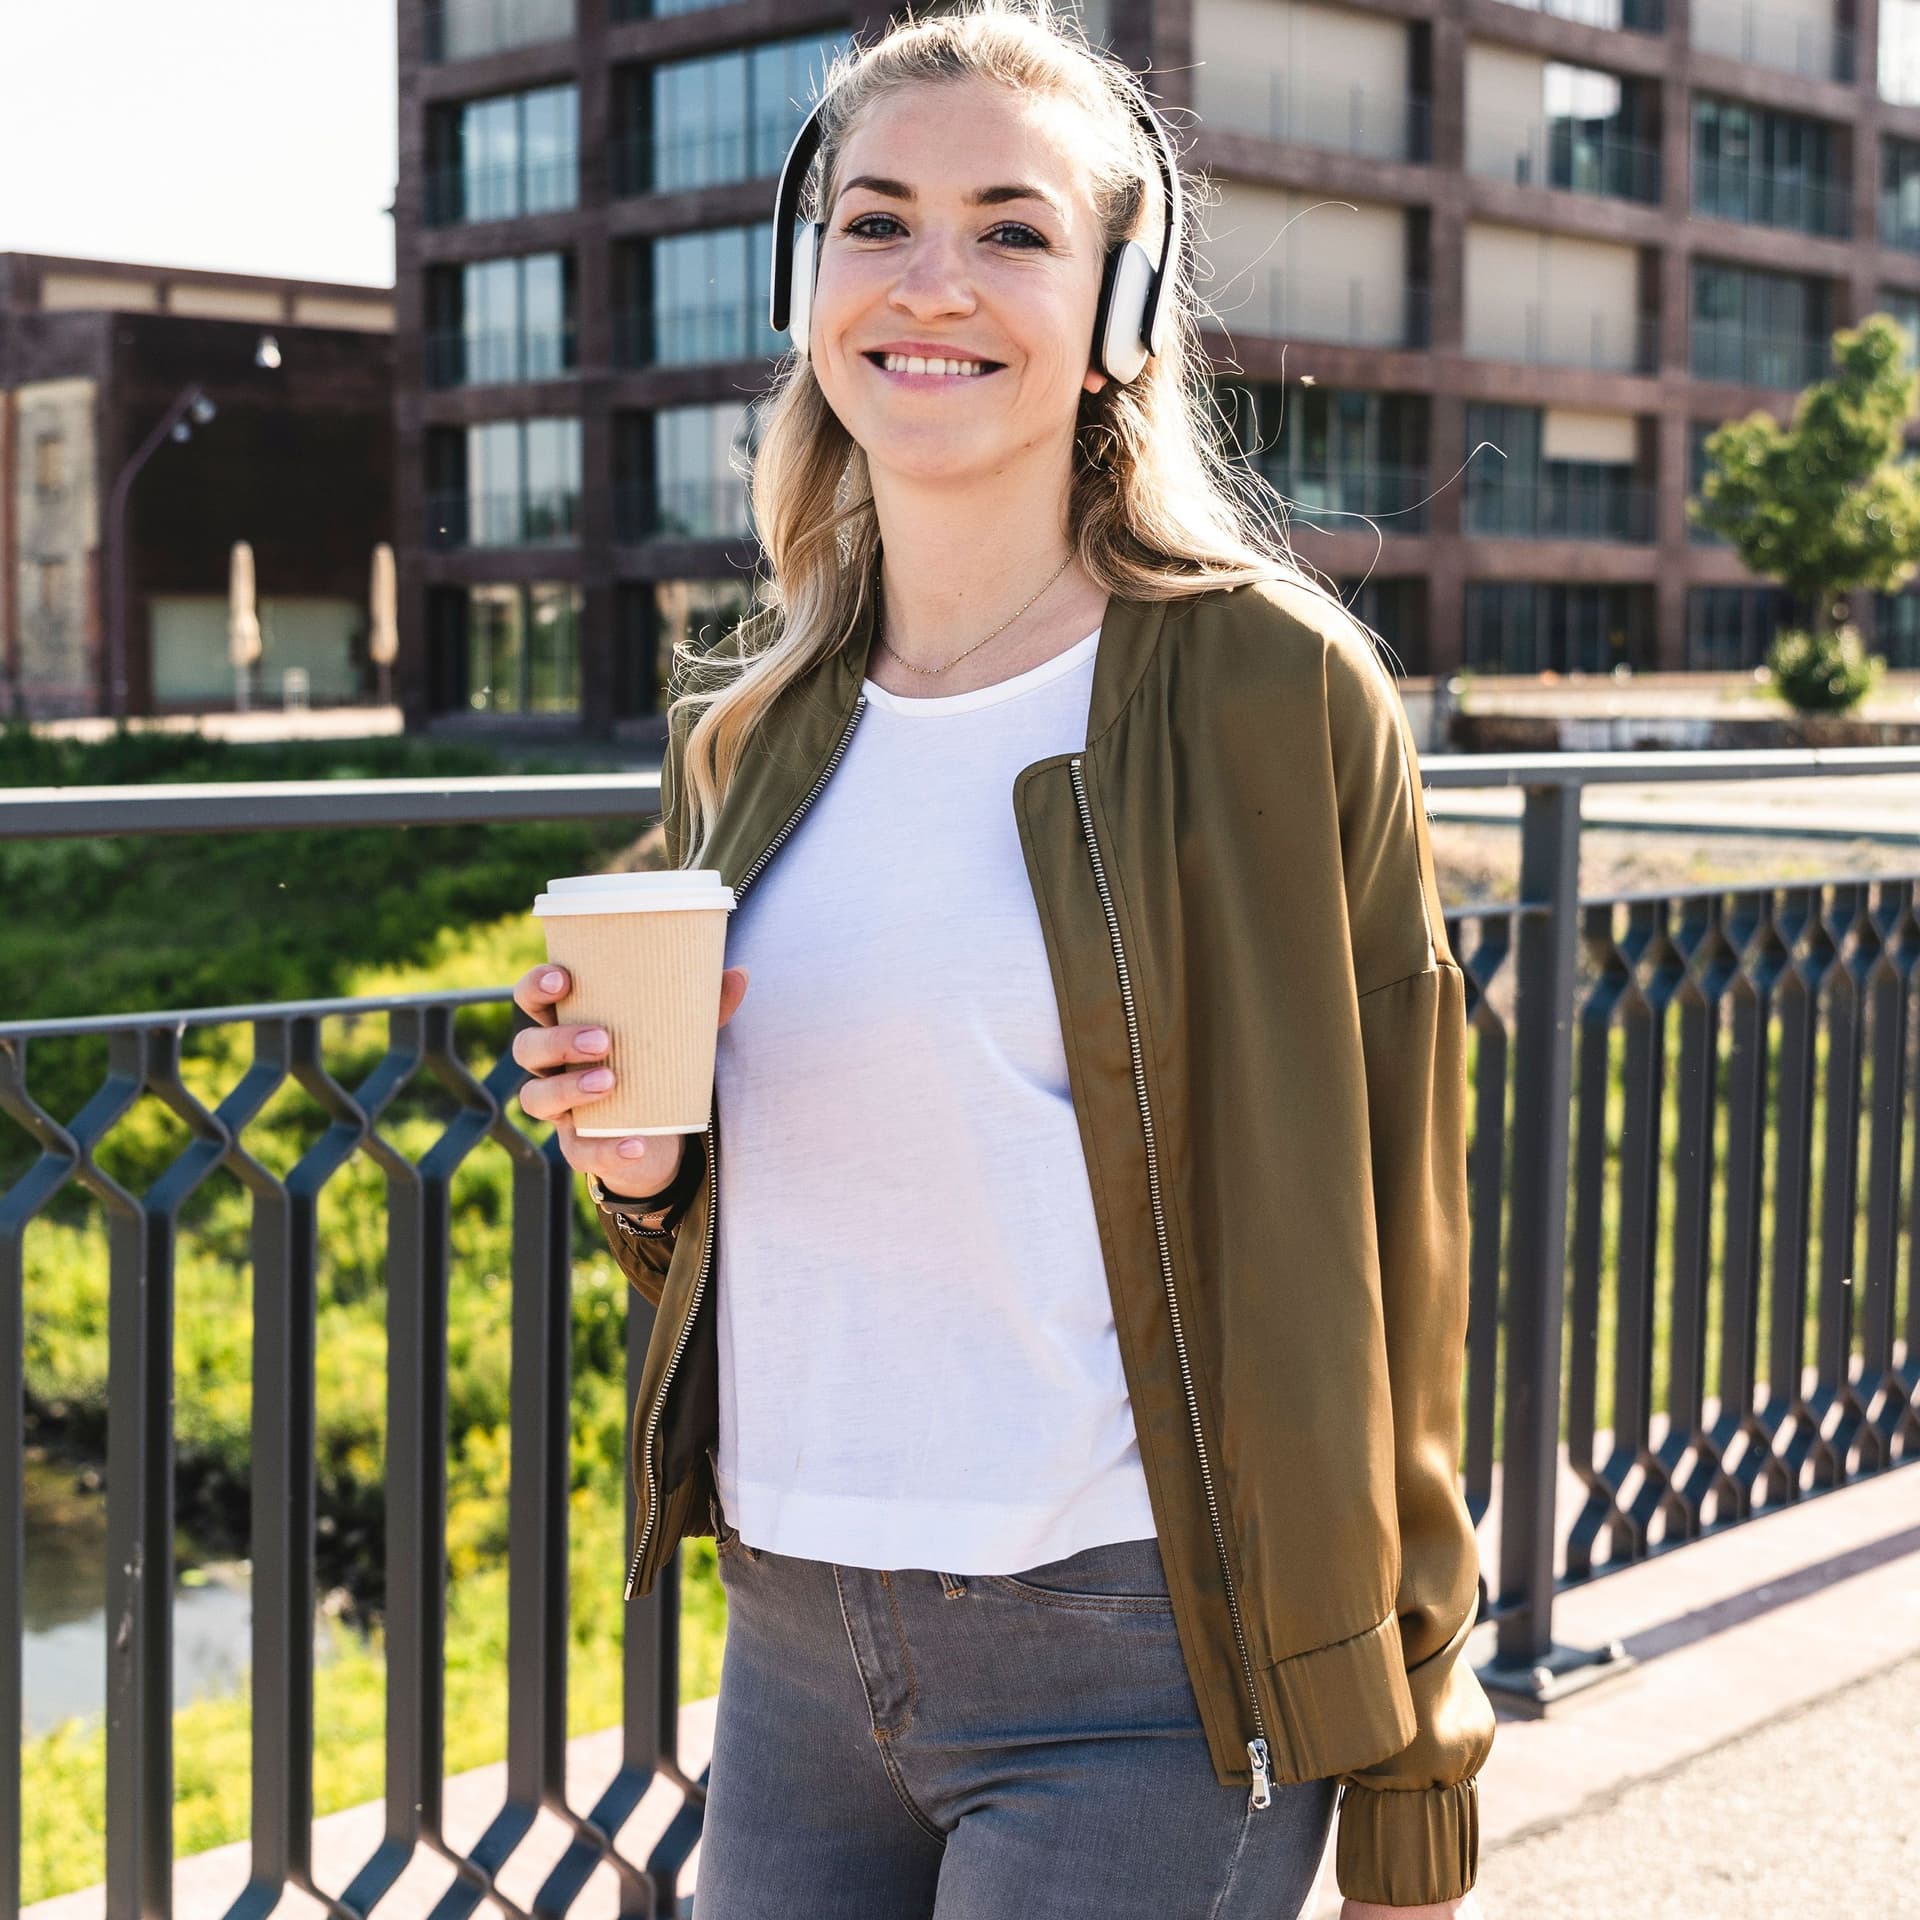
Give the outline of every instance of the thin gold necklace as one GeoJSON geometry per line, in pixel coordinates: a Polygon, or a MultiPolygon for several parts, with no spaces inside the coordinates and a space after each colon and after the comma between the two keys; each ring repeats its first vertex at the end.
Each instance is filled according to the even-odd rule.
{"type": "Polygon", "coordinates": [[[930,669],[917,666],[903,657],[881,634],[879,643],[909,670],[927,677],[933,677],[945,672],[1006,629],[1037,601],[1064,572],[1074,556],[1071,550],[1062,565],[1043,587],[1024,605],[992,632],[941,667],[930,669]]]}

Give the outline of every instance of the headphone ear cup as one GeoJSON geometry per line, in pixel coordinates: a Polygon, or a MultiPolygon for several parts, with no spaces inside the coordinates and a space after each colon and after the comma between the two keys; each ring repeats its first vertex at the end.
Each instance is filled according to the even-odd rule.
{"type": "Polygon", "coordinates": [[[1097,343],[1100,369],[1122,386],[1138,377],[1148,357],[1148,347],[1142,335],[1145,312],[1155,270],[1154,260],[1137,241],[1128,240],[1109,257],[1100,310],[1102,322],[1097,343]]]}
{"type": "Polygon", "coordinates": [[[794,350],[804,359],[810,356],[808,346],[810,312],[824,223],[811,221],[803,226],[796,240],[790,294],[789,336],[794,350]]]}

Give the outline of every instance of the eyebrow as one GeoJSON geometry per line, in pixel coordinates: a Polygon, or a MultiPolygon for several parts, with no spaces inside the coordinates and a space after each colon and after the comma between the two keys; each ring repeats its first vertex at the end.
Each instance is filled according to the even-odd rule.
{"type": "MultiPolygon", "coordinates": [[[[969,203],[978,206],[996,205],[1019,200],[1034,200],[1043,204],[1064,221],[1067,215],[1057,198],[1040,186],[1022,183],[1011,183],[980,188],[969,196],[969,203]]],[[[918,197],[910,186],[896,179],[870,175],[859,175],[845,182],[835,200],[857,188],[864,188],[883,196],[913,203],[918,197]]]]}

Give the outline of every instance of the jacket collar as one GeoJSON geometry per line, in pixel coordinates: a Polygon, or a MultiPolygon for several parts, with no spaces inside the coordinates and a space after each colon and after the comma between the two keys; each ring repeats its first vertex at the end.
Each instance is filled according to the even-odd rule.
{"type": "MultiPolygon", "coordinates": [[[[744,767],[731,784],[715,825],[709,861],[729,885],[739,886],[743,875],[756,868],[785,825],[825,773],[853,715],[876,643],[876,597],[868,594],[845,643],[786,690],[767,719],[766,750],[754,752],[751,777],[744,767]]],[[[1174,602],[1137,600],[1116,594],[1109,597],[1096,650],[1086,744],[1096,741],[1117,719],[1147,670],[1174,602]]]]}

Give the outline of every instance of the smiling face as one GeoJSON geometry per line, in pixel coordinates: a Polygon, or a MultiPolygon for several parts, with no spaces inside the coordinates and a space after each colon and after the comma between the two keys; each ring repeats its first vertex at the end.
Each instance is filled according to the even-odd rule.
{"type": "Polygon", "coordinates": [[[1071,442],[1080,395],[1106,384],[1088,365],[1104,255],[1083,170],[1072,149],[1079,113],[1066,102],[1026,101],[991,81],[967,80],[909,87],[879,101],[858,124],[840,152],[808,325],[809,358],[828,403],[876,468],[923,480],[956,480],[996,473],[1030,453],[1071,442]],[[989,370],[943,373],[887,370],[888,347],[989,370]]]}

